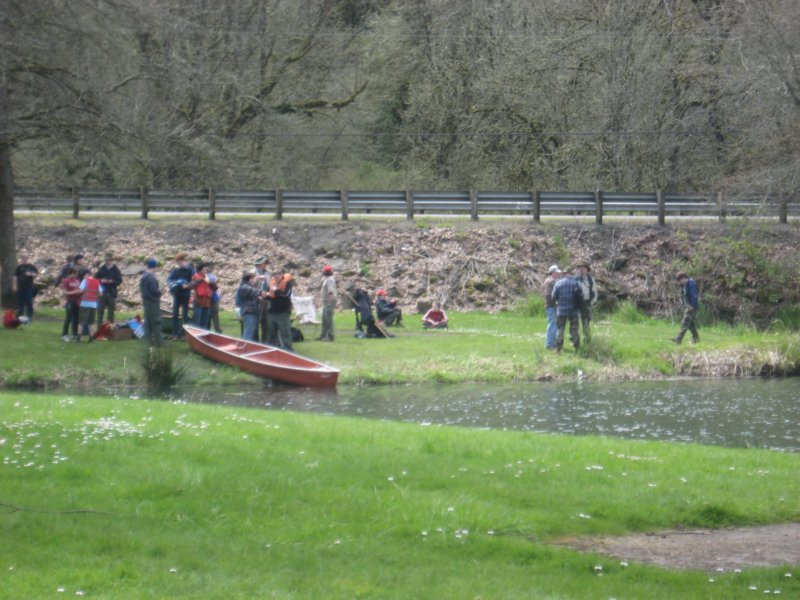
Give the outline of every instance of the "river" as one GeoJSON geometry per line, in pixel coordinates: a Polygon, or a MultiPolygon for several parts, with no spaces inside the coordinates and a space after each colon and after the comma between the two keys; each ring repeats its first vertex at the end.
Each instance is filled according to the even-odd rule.
{"type": "Polygon", "coordinates": [[[734,447],[761,448],[800,452],[800,433],[798,380],[788,379],[715,379],[616,383],[542,383],[490,385],[424,385],[359,387],[343,386],[336,392],[282,387],[265,387],[207,392],[184,390],[176,398],[185,401],[342,415],[416,423],[427,426],[461,426],[479,428],[584,435],[602,435],[641,439],[696,443],[734,447]]]}

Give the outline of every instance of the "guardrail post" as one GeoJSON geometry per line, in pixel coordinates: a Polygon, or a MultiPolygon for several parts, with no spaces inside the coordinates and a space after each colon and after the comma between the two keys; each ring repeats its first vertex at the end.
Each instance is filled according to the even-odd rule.
{"type": "Polygon", "coordinates": [[[208,188],[209,213],[209,220],[215,220],[216,214],[216,194],[214,188],[208,188]]]}
{"type": "Polygon", "coordinates": [[[413,192],[407,188],[405,192],[406,212],[406,220],[414,220],[414,205],[413,192]]]}
{"type": "Polygon", "coordinates": [[[476,221],[479,219],[478,212],[478,196],[476,190],[469,190],[470,208],[470,216],[471,220],[476,221]]]}
{"type": "Polygon", "coordinates": [[[149,207],[149,203],[148,190],[146,186],[140,186],[140,190],[141,212],[141,219],[148,219],[149,207]]]}
{"type": "Polygon", "coordinates": [[[788,209],[789,195],[786,191],[780,195],[778,212],[779,214],[779,224],[788,224],[788,209]]]}
{"type": "Polygon", "coordinates": [[[276,220],[281,220],[283,216],[283,188],[279,188],[275,190],[276,208],[276,220]]]}
{"type": "Polygon", "coordinates": [[[348,220],[349,216],[349,194],[348,190],[340,190],[341,215],[341,219],[344,221],[348,220]]]}
{"type": "Polygon", "coordinates": [[[596,190],[594,194],[595,210],[595,218],[596,224],[601,225],[603,224],[603,192],[600,190],[596,190]]]}
{"type": "Polygon", "coordinates": [[[538,225],[541,221],[541,199],[539,190],[535,190],[531,192],[531,196],[533,203],[533,222],[538,225]]]}
{"type": "Polygon", "coordinates": [[[666,219],[666,207],[664,195],[662,190],[657,190],[656,195],[658,222],[658,226],[664,226],[666,219]]]}
{"type": "Polygon", "coordinates": [[[726,223],[727,210],[723,193],[721,191],[717,193],[717,201],[719,216],[719,223],[726,223]]]}
{"type": "Polygon", "coordinates": [[[71,187],[72,205],[72,216],[75,220],[79,218],[80,193],[78,187],[71,187]]]}

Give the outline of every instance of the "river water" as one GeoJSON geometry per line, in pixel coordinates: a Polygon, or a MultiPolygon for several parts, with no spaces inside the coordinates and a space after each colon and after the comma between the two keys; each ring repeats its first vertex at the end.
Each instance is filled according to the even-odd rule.
{"type": "Polygon", "coordinates": [[[209,393],[187,390],[180,393],[177,398],[185,401],[342,415],[417,423],[430,426],[451,425],[479,428],[573,434],[586,434],[740,447],[800,452],[799,381],[791,379],[697,380],[618,383],[542,383],[490,385],[424,385],[359,387],[343,386],[336,391],[273,387],[213,391],[209,393]]]}

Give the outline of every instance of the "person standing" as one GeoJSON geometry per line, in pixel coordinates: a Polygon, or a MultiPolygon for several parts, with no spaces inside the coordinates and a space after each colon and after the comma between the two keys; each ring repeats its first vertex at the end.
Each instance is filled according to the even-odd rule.
{"type": "Polygon", "coordinates": [[[196,272],[192,277],[190,285],[194,292],[194,324],[205,329],[209,329],[210,325],[210,316],[213,291],[207,279],[207,265],[203,264],[199,264],[196,272]]]}
{"type": "Polygon", "coordinates": [[[676,337],[671,339],[677,344],[681,344],[684,336],[687,331],[691,331],[693,344],[699,342],[699,336],[695,321],[697,313],[699,309],[699,294],[697,285],[694,279],[690,277],[685,273],[679,273],[676,277],[677,282],[681,286],[682,304],[684,310],[679,333],[676,337]]]}
{"type": "Polygon", "coordinates": [[[213,268],[213,264],[209,264],[207,270],[207,280],[212,291],[211,299],[210,318],[210,324],[216,333],[223,333],[219,320],[220,300],[221,299],[218,287],[218,279],[215,273],[212,272],[213,268]]]}
{"type": "MultiPolygon", "coordinates": [[[[255,260],[255,274],[253,280],[253,284],[261,293],[261,297],[258,307],[258,328],[260,331],[260,342],[267,343],[269,336],[269,317],[270,299],[266,296],[270,286],[271,275],[267,268],[268,259],[263,256],[255,260]]],[[[255,341],[259,341],[258,336],[255,341]]]]}
{"type": "Polygon", "coordinates": [[[323,278],[321,289],[322,317],[322,321],[320,341],[334,341],[334,315],[337,298],[337,291],[333,267],[329,265],[325,265],[322,270],[323,278]]]}
{"type": "Polygon", "coordinates": [[[161,329],[160,299],[162,294],[159,282],[155,273],[158,263],[156,259],[151,257],[147,259],[145,263],[146,269],[142,275],[140,281],[140,290],[144,316],[144,339],[148,345],[158,347],[163,344],[161,329]]]}
{"type": "Polygon", "coordinates": [[[87,344],[92,342],[91,326],[95,324],[98,301],[100,294],[101,285],[98,279],[94,275],[92,267],[80,270],[79,275],[81,278],[80,289],[82,293],[80,299],[80,307],[79,311],[81,330],[77,340],[80,341],[83,334],[87,336],[87,344]]]}
{"type": "Polygon", "coordinates": [[[115,316],[116,300],[118,293],[118,287],[122,282],[122,276],[121,272],[114,261],[114,257],[112,253],[105,253],[105,263],[98,268],[96,277],[100,281],[102,288],[98,301],[98,324],[103,323],[104,313],[107,308],[108,314],[108,320],[112,325],[115,321],[115,316]]]}
{"type": "Polygon", "coordinates": [[[557,331],[554,349],[556,353],[560,353],[563,347],[566,324],[569,322],[569,330],[570,340],[577,352],[580,344],[579,326],[581,291],[576,278],[572,277],[572,271],[569,266],[564,272],[562,276],[555,284],[553,290],[553,295],[556,305],[556,319],[557,331]]]}
{"type": "Polygon", "coordinates": [[[30,263],[28,255],[20,255],[20,261],[15,270],[13,283],[15,288],[17,299],[17,318],[25,317],[29,320],[32,320],[34,310],[33,305],[34,297],[36,293],[35,280],[38,274],[38,270],[36,266],[30,263]]]}
{"type": "Polygon", "coordinates": [[[548,276],[543,283],[543,292],[545,300],[545,306],[547,322],[546,335],[546,342],[545,340],[546,349],[551,349],[555,348],[557,330],[556,319],[556,312],[557,312],[555,300],[553,297],[553,289],[561,274],[560,268],[556,265],[552,265],[549,269],[548,276]]]}
{"type": "Polygon", "coordinates": [[[194,270],[191,264],[187,262],[187,254],[182,252],[177,254],[175,258],[176,264],[169,273],[167,280],[167,284],[173,297],[172,318],[172,337],[179,340],[183,339],[183,324],[188,322],[188,311],[191,295],[190,283],[194,274],[194,270]]]}
{"type": "Polygon", "coordinates": [[[294,284],[293,277],[285,267],[278,270],[270,281],[268,296],[270,300],[269,315],[269,330],[268,343],[289,351],[293,351],[291,332],[291,317],[292,303],[291,298],[294,284]]]}
{"type": "Polygon", "coordinates": [[[588,344],[591,339],[590,326],[592,318],[593,306],[596,301],[598,296],[594,278],[590,274],[591,268],[587,261],[577,264],[578,273],[575,277],[581,290],[581,300],[579,307],[580,319],[584,342],[588,344]]]}
{"type": "Polygon", "coordinates": [[[78,341],[78,329],[81,291],[80,287],[81,283],[77,276],[77,270],[74,266],[70,266],[60,284],[65,301],[65,318],[62,330],[62,341],[67,342],[71,340],[78,341]],[[72,338],[69,337],[70,328],[72,332],[72,338]]]}
{"type": "Polygon", "coordinates": [[[258,342],[259,301],[262,294],[259,287],[254,286],[254,273],[250,271],[244,271],[241,282],[237,292],[237,299],[239,311],[243,326],[242,333],[244,339],[250,341],[258,342]]]}

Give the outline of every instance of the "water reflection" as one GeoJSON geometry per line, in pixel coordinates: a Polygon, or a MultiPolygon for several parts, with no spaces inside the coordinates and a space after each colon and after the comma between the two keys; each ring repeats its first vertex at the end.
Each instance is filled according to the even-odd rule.
{"type": "Polygon", "coordinates": [[[689,442],[718,445],[800,451],[800,426],[796,417],[798,406],[797,383],[794,379],[754,380],[696,380],[610,384],[554,384],[544,383],[497,385],[426,385],[354,388],[342,387],[338,392],[279,387],[205,393],[187,391],[180,397],[188,401],[354,416],[428,424],[575,434],[597,434],[631,438],[689,442]]]}

